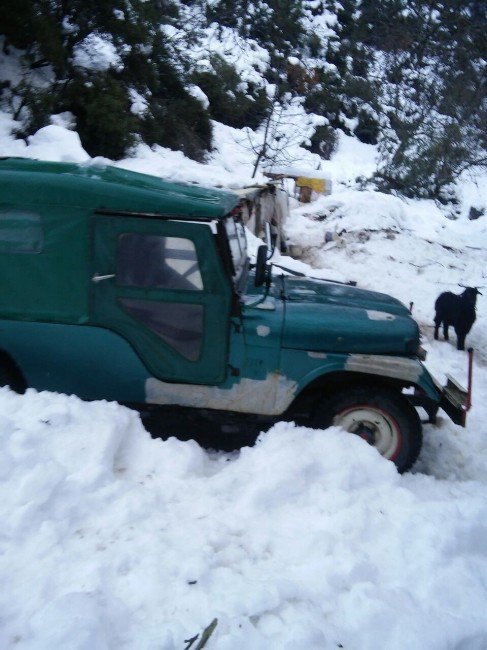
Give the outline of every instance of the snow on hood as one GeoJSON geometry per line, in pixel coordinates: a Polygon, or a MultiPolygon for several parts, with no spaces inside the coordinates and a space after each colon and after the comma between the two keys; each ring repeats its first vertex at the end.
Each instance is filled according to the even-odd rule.
{"type": "Polygon", "coordinates": [[[394,468],[362,440],[337,430],[315,431],[280,422],[255,445],[232,455],[207,453],[192,442],[151,440],[135,413],[112,403],[85,403],[76,398],[31,391],[22,397],[0,388],[0,487],[1,535],[0,574],[1,647],[106,649],[115,647],[181,649],[185,642],[217,618],[219,623],[207,647],[222,650],[362,648],[375,649],[486,647],[487,635],[485,616],[487,489],[484,484],[445,482],[421,475],[399,476],[394,468]]]}

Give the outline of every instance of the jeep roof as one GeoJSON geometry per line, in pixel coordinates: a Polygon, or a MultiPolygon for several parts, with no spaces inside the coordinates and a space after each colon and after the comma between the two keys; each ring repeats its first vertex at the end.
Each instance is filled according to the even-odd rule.
{"type": "MultiPolygon", "coordinates": [[[[239,197],[231,191],[205,188],[197,185],[168,182],[156,177],[122,169],[95,162],[81,164],[50,162],[11,157],[0,159],[0,174],[4,188],[6,184],[15,192],[21,191],[26,205],[40,203],[85,207],[97,212],[111,212],[136,214],[147,213],[152,215],[194,220],[209,220],[222,218],[238,205],[239,197]]],[[[2,199],[9,201],[4,190],[2,199]]]]}

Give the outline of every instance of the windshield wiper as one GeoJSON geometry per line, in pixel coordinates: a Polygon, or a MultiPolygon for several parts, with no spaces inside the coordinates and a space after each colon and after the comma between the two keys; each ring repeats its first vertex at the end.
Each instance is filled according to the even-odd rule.
{"type": "Polygon", "coordinates": [[[322,281],[329,282],[342,285],[351,286],[357,286],[357,281],[351,281],[345,282],[332,279],[324,278],[319,278],[314,276],[310,276],[302,272],[297,271],[273,262],[271,264],[295,276],[300,277],[305,277],[310,279],[322,281]]]}

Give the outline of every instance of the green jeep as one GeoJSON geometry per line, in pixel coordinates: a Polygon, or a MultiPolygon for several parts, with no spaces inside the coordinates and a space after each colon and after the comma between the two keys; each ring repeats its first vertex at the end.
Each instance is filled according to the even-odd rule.
{"type": "Polygon", "coordinates": [[[440,387],[421,363],[418,326],[402,303],[386,295],[336,283],[278,275],[272,279],[265,244],[259,250],[257,265],[250,268],[237,194],[167,181],[110,167],[43,162],[11,158],[0,160],[0,383],[21,392],[27,388],[72,393],[85,400],[114,400],[136,407],[147,418],[159,416],[167,432],[173,419],[175,430],[197,431],[205,423],[218,430],[222,445],[249,431],[253,436],[282,418],[322,429],[334,423],[364,438],[403,472],[415,462],[421,447],[421,424],[415,406],[422,406],[432,421],[441,406],[457,424],[465,421],[464,393],[458,388],[448,391],[440,387]]]}

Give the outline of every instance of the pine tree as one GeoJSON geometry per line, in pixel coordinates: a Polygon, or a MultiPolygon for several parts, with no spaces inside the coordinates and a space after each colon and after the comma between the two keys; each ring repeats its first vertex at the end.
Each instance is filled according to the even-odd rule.
{"type": "Polygon", "coordinates": [[[26,136],[48,123],[52,112],[71,111],[75,117],[82,143],[91,155],[100,155],[118,158],[126,154],[136,137],[143,133],[150,143],[181,149],[189,156],[202,160],[211,146],[211,126],[208,115],[202,105],[187,92],[188,72],[184,54],[173,49],[160,25],[177,23],[179,3],[168,0],[153,2],[134,0],[115,3],[111,0],[20,0],[18,11],[12,12],[0,5],[0,22],[7,43],[24,51],[24,75],[21,83],[9,90],[8,98],[16,115],[23,123],[21,134],[26,136]],[[138,99],[139,109],[133,110],[134,92],[138,99]],[[35,72],[44,68],[42,78],[35,72]]]}
{"type": "Polygon", "coordinates": [[[383,89],[381,99],[383,106],[383,133],[381,141],[381,161],[377,177],[380,187],[399,191],[409,196],[421,196],[443,200],[451,196],[452,185],[460,173],[469,168],[486,164],[485,140],[486,126],[485,114],[486,80],[484,57],[485,44],[480,34],[485,34],[487,27],[485,16],[478,3],[467,3],[457,0],[422,2],[415,1],[394,4],[399,14],[392,24],[401,28],[401,38],[390,40],[382,54],[383,89]]]}

